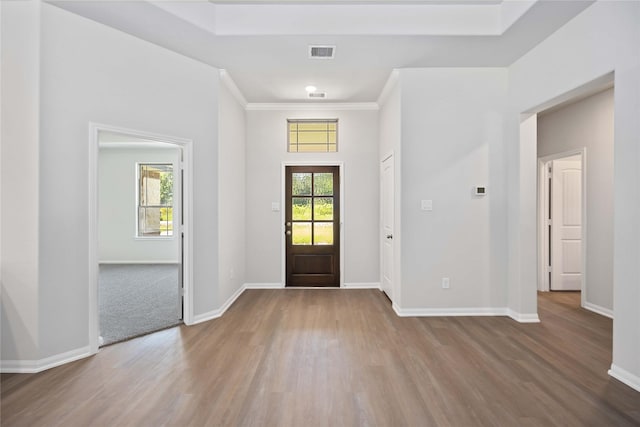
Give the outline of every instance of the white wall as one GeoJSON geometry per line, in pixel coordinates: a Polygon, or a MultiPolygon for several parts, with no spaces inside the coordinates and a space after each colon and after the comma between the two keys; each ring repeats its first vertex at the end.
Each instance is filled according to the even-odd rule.
{"type": "Polygon", "coordinates": [[[219,178],[218,182],[219,206],[218,216],[219,230],[218,250],[219,254],[219,302],[224,303],[245,284],[245,133],[246,120],[244,107],[234,98],[227,84],[221,84],[219,95],[219,178]]]}
{"type": "Polygon", "coordinates": [[[585,147],[587,151],[586,171],[587,207],[586,211],[587,225],[586,234],[587,238],[585,276],[586,302],[609,310],[613,309],[613,195],[614,97],[613,88],[548,113],[538,114],[538,158],[585,147]]]}
{"type": "MultiPolygon", "coordinates": [[[[180,240],[178,235],[160,238],[137,238],[136,232],[137,212],[137,163],[172,163],[177,175],[180,167],[180,148],[172,147],[126,148],[122,144],[101,146],[99,153],[98,175],[99,187],[98,213],[99,221],[99,240],[98,255],[100,263],[180,263],[180,240]]],[[[179,176],[173,181],[179,186],[179,176]]]]}
{"type": "MultiPolygon", "coordinates": [[[[3,9],[3,19],[28,32],[37,29],[40,18],[40,47],[35,43],[19,43],[29,61],[29,72],[39,74],[40,88],[39,157],[33,141],[19,151],[23,156],[17,164],[32,168],[42,159],[30,177],[37,177],[37,185],[29,185],[27,195],[37,197],[37,204],[30,200],[25,216],[32,228],[38,223],[38,238],[29,239],[29,265],[34,261],[32,243],[37,242],[38,268],[19,276],[19,280],[38,278],[38,301],[28,300],[28,310],[37,310],[37,356],[41,359],[70,352],[81,352],[89,348],[88,275],[89,185],[89,123],[94,122],[194,140],[194,229],[199,231],[193,236],[194,309],[195,315],[216,309],[218,303],[217,276],[218,247],[217,240],[217,206],[218,70],[102,25],[67,12],[46,3],[40,4],[41,16],[31,1],[9,6],[26,12],[26,16],[8,15],[9,9],[3,9]]],[[[37,128],[32,107],[12,120],[34,141],[32,132],[37,128]]],[[[17,338],[3,334],[2,349],[15,347],[17,338]]],[[[24,179],[25,174],[11,176],[11,182],[24,179]]],[[[14,314],[9,324],[23,320],[14,314]]],[[[3,280],[10,276],[3,272],[3,280]]]]}
{"type": "Polygon", "coordinates": [[[1,183],[1,226],[2,231],[1,284],[1,360],[37,359],[38,331],[38,249],[39,133],[39,55],[40,32],[39,3],[0,2],[1,18],[1,124],[1,183]]]}
{"type": "Polygon", "coordinates": [[[534,183],[525,187],[520,184],[509,186],[510,250],[517,255],[510,263],[509,280],[510,293],[521,293],[518,301],[509,301],[513,310],[536,311],[536,236],[535,227],[536,205],[535,191],[535,142],[520,143],[518,125],[521,112],[535,111],[538,106],[614,71],[615,75],[614,176],[614,249],[613,274],[614,282],[613,303],[614,317],[612,374],[640,390],[640,267],[640,142],[640,48],[640,2],[596,2],[509,67],[510,95],[510,109],[506,128],[509,145],[509,182],[520,183],[523,179],[534,183]]]}
{"type": "Polygon", "coordinates": [[[401,310],[418,309],[427,312],[432,309],[500,310],[504,311],[507,303],[505,282],[506,236],[505,191],[504,182],[506,167],[503,156],[502,120],[507,92],[507,69],[489,68],[443,68],[439,69],[400,69],[402,114],[401,208],[402,244],[402,295],[401,310]],[[421,200],[433,200],[433,211],[421,211],[421,200]],[[473,194],[476,185],[487,186],[487,195],[480,197],[473,194]],[[442,277],[450,278],[450,289],[441,289],[442,277]]]}
{"type": "Polygon", "coordinates": [[[390,153],[400,150],[402,133],[401,124],[402,115],[401,104],[401,83],[399,77],[399,73],[396,69],[391,75],[385,87],[382,99],[377,101],[380,105],[379,122],[379,128],[380,156],[384,157],[390,153]]]}
{"type": "Polygon", "coordinates": [[[252,110],[247,112],[247,136],[246,159],[247,177],[246,192],[246,234],[247,283],[283,283],[282,270],[282,250],[284,241],[282,212],[272,212],[271,207],[272,202],[282,203],[281,194],[283,187],[281,174],[283,161],[344,161],[344,205],[343,230],[345,253],[342,268],[345,284],[379,283],[379,219],[378,112],[373,110],[297,111],[258,111],[252,110]],[[339,118],[338,153],[287,153],[287,118],[339,118]]]}

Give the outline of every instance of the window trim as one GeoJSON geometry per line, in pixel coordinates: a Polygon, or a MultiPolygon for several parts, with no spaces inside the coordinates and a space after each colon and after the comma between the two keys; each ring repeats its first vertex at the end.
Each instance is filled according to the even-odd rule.
{"type": "MultiPolygon", "coordinates": [[[[339,118],[331,118],[321,119],[315,118],[317,119],[287,119],[287,144],[286,149],[287,153],[337,153],[339,149],[339,118]],[[314,143],[302,144],[309,146],[320,145],[328,147],[326,151],[300,151],[299,149],[295,151],[291,151],[291,131],[290,127],[292,123],[327,123],[325,124],[335,123],[335,144],[330,144],[327,139],[327,143],[314,143]],[[335,151],[329,151],[328,148],[333,145],[335,145],[335,151]]],[[[295,148],[299,148],[300,143],[298,142],[295,148]]],[[[325,134],[329,135],[328,128],[325,134]]]]}

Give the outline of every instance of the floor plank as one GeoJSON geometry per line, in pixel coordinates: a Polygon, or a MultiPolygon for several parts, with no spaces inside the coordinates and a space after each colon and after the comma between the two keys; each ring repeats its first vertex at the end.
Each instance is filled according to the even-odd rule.
{"type": "Polygon", "coordinates": [[[640,394],[606,375],[611,362],[612,320],[579,308],[579,293],[547,293],[539,295],[540,324],[520,324],[506,317],[397,318],[384,294],[376,290],[285,290],[247,290],[222,318],[190,327],[181,326],[104,348],[96,356],[33,375],[2,374],[0,418],[3,426],[201,426],[208,425],[275,426],[606,426],[640,426],[640,394]]]}

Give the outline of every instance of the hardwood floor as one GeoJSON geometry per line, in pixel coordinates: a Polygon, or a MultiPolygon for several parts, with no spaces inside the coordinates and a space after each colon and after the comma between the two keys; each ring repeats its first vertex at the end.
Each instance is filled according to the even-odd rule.
{"type": "Polygon", "coordinates": [[[179,327],[104,348],[94,357],[32,375],[1,375],[1,408],[2,426],[186,426],[244,425],[249,426],[486,426],[640,426],[640,394],[606,375],[611,362],[611,320],[579,308],[579,294],[547,293],[539,297],[541,324],[521,324],[504,317],[397,318],[384,294],[376,290],[284,290],[247,290],[222,318],[192,327],[179,327]]]}

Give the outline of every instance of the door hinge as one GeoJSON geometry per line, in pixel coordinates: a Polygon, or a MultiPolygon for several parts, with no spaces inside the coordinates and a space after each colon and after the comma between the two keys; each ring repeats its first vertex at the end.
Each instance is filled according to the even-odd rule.
{"type": "Polygon", "coordinates": [[[551,226],[552,224],[552,219],[547,219],[546,224],[547,226],[551,226]]]}
{"type": "Polygon", "coordinates": [[[552,266],[550,265],[548,266],[547,267],[547,272],[550,272],[548,273],[552,272],[552,266]]]}

